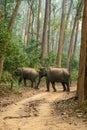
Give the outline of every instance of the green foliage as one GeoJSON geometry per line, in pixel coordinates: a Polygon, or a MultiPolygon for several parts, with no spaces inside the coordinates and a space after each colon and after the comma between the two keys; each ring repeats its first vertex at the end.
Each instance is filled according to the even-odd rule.
{"type": "MultiPolygon", "coordinates": [[[[70,66],[69,70],[71,75],[71,79],[72,81],[76,81],[78,77],[78,69],[79,61],[75,58],[77,57],[72,56],[70,62],[70,66]]],[[[65,67],[66,66],[67,56],[66,54],[63,54],[62,59],[62,67],[65,67]]]]}
{"type": "Polygon", "coordinates": [[[7,28],[4,20],[1,20],[0,23],[0,58],[4,55],[6,54],[6,48],[8,44],[9,37],[8,36],[7,28]]]}
{"type": "Polygon", "coordinates": [[[15,94],[22,94],[22,90],[21,90],[18,88],[17,87],[14,91],[15,94]]]}
{"type": "Polygon", "coordinates": [[[71,73],[71,81],[77,81],[78,75],[78,70],[77,69],[73,69],[73,71],[71,73]]]}
{"type": "Polygon", "coordinates": [[[78,77],[79,62],[78,59],[77,60],[75,56],[72,56],[70,62],[70,67],[71,79],[72,81],[76,81],[78,77]]]}
{"type": "Polygon", "coordinates": [[[63,53],[62,58],[62,67],[65,67],[66,66],[67,56],[65,53],[63,53]]]}
{"type": "Polygon", "coordinates": [[[4,14],[5,12],[5,19],[7,23],[8,24],[12,15],[14,9],[16,4],[17,0],[13,0],[7,1],[9,0],[3,0],[4,10],[5,8],[4,12],[5,10],[4,14]]]}
{"type": "Polygon", "coordinates": [[[73,55],[70,60],[70,68],[72,72],[73,68],[77,69],[78,71],[79,63],[78,59],[75,59],[77,58],[73,55]]]}
{"type": "Polygon", "coordinates": [[[4,70],[8,70],[10,72],[14,72],[12,71],[16,69],[15,68],[19,67],[26,66],[30,63],[28,63],[28,58],[26,52],[24,51],[24,47],[22,42],[16,37],[14,37],[12,36],[9,42],[7,50],[7,53],[4,66],[4,70]]]}
{"type": "Polygon", "coordinates": [[[21,42],[17,36],[12,37],[14,36],[11,36],[11,38],[9,42],[6,54],[7,54],[6,57],[4,65],[4,70],[6,71],[10,71],[8,72],[13,73],[14,70],[18,67],[31,67],[38,68],[40,65],[40,53],[41,55],[40,48],[40,44],[39,42],[32,39],[29,43],[30,44],[29,47],[26,47],[22,42],[22,40],[21,42]]]}
{"type": "Polygon", "coordinates": [[[52,50],[47,57],[45,59],[45,66],[56,66],[56,59],[57,57],[56,52],[55,54],[52,50]]]}
{"type": "Polygon", "coordinates": [[[29,66],[36,68],[38,68],[40,65],[40,60],[41,50],[40,45],[41,43],[33,39],[31,39],[29,43],[29,47],[27,48],[25,49],[27,50],[25,50],[28,56],[29,64],[29,66]]]}
{"type": "Polygon", "coordinates": [[[6,84],[6,83],[11,82],[12,78],[12,76],[8,71],[4,71],[2,76],[0,82],[2,82],[6,84]]]}

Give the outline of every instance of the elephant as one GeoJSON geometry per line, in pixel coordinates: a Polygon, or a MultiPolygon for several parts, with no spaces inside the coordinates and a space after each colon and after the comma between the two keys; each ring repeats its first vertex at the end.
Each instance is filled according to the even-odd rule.
{"type": "Polygon", "coordinates": [[[37,83],[39,78],[39,74],[38,73],[34,68],[30,68],[20,67],[21,68],[17,68],[14,73],[15,77],[17,76],[21,77],[19,78],[19,82],[18,82],[20,86],[21,81],[24,80],[24,84],[26,87],[26,80],[30,80],[31,82],[31,87],[34,87],[34,82],[35,84],[35,88],[37,88],[37,83]]]}
{"type": "Polygon", "coordinates": [[[51,82],[54,92],[56,92],[55,83],[55,82],[59,82],[62,83],[63,87],[63,91],[68,91],[69,93],[70,89],[70,85],[69,87],[70,83],[70,74],[68,70],[69,69],[63,68],[57,68],[51,67],[45,68],[47,67],[41,67],[39,73],[39,78],[38,87],[41,80],[41,78],[45,76],[46,78],[46,84],[47,90],[45,91],[49,91],[49,87],[51,86],[49,86],[51,82]]]}

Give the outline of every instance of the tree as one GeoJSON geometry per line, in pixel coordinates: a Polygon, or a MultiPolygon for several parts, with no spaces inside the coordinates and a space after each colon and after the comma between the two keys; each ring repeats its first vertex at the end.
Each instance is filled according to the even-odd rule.
{"type": "Polygon", "coordinates": [[[12,15],[8,26],[8,30],[11,31],[15,20],[16,16],[18,12],[19,7],[22,1],[23,0],[18,0],[14,10],[12,15]]]}
{"type": "Polygon", "coordinates": [[[48,30],[47,43],[47,50],[49,56],[50,48],[50,23],[51,11],[51,0],[49,0],[49,5],[48,12],[49,10],[48,23],[48,30]]]}
{"type": "Polygon", "coordinates": [[[76,50],[77,44],[77,40],[79,28],[79,22],[80,24],[79,19],[77,22],[75,35],[75,40],[73,53],[74,57],[76,54],[76,50]]]}
{"type": "Polygon", "coordinates": [[[66,0],[63,0],[62,7],[62,12],[61,23],[60,30],[59,43],[58,48],[57,61],[57,66],[60,67],[61,67],[62,56],[63,48],[64,32],[65,30],[65,15],[66,9],[65,8],[66,0]]]}
{"type": "MultiPolygon", "coordinates": [[[[20,5],[22,0],[18,0],[17,4],[16,5],[14,10],[11,19],[10,19],[9,25],[8,25],[8,32],[10,32],[12,29],[20,5]]],[[[5,33],[5,35],[4,38],[3,38],[3,34],[1,35],[2,36],[2,38],[1,38],[2,41],[1,42],[3,42],[3,47],[1,49],[3,48],[3,52],[5,53],[7,49],[7,39],[8,39],[8,33],[5,31],[4,33],[5,33]],[[2,39],[3,39],[3,40],[2,39]]],[[[3,71],[4,60],[5,60],[5,57],[3,53],[2,56],[0,57],[0,79],[1,79],[2,73],[3,71]]],[[[4,24],[2,28],[5,26],[4,24]]],[[[1,21],[2,21],[2,18],[1,21]]],[[[3,29],[2,29],[3,30],[3,29]]]]}
{"type": "Polygon", "coordinates": [[[41,0],[39,0],[38,13],[37,26],[37,40],[40,41],[40,37],[41,27],[41,10],[42,4],[41,0]]]}
{"type": "Polygon", "coordinates": [[[32,10],[33,2],[30,3],[29,16],[29,21],[28,26],[27,39],[27,47],[29,44],[29,40],[31,31],[32,21],[32,10]]]}
{"type": "Polygon", "coordinates": [[[49,14],[49,0],[46,0],[45,12],[44,23],[43,30],[42,43],[42,47],[41,60],[42,65],[44,65],[44,61],[47,51],[46,52],[47,48],[47,32],[48,28],[49,14]]]}
{"type": "Polygon", "coordinates": [[[78,1],[79,6],[78,6],[75,18],[72,31],[71,33],[70,44],[68,52],[67,60],[66,67],[69,68],[70,59],[73,54],[74,46],[74,40],[75,32],[76,24],[78,19],[81,15],[82,8],[83,6],[83,2],[85,1],[81,0],[80,2],[78,1]]]}
{"type": "MultiPolygon", "coordinates": [[[[6,43],[3,44],[3,42],[7,42],[6,41],[7,34],[4,21],[4,16],[2,12],[1,11],[0,14],[0,80],[1,78],[3,69],[4,59],[4,55],[6,48],[6,43]],[[4,49],[3,50],[3,48],[4,48],[4,49]]],[[[0,8],[0,12],[2,9],[3,7],[4,9],[2,2],[3,1],[0,1],[1,7],[0,8]]]]}
{"type": "Polygon", "coordinates": [[[80,106],[83,104],[85,99],[87,99],[87,0],[84,0],[84,10],[83,14],[82,29],[82,33],[81,44],[80,59],[79,71],[78,86],[78,91],[79,105],[80,106]]]}
{"type": "MultiPolygon", "coordinates": [[[[64,46],[63,49],[66,48],[66,44],[64,43],[67,43],[67,33],[66,33],[69,28],[68,26],[70,21],[71,21],[70,18],[73,5],[73,0],[71,0],[68,8],[68,12],[66,12],[67,16],[66,14],[65,28],[64,34],[63,45],[64,46]]],[[[71,26],[70,25],[70,27],[71,27],[71,26]]]]}

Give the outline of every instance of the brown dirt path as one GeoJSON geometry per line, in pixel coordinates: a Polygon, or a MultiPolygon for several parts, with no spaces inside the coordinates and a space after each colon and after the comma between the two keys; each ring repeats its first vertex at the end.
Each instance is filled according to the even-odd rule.
{"type": "MultiPolygon", "coordinates": [[[[17,102],[7,106],[3,108],[1,108],[0,115],[0,130],[69,130],[67,129],[74,130],[87,130],[87,122],[84,122],[80,119],[74,119],[74,124],[73,122],[71,123],[65,121],[65,119],[61,118],[61,115],[54,115],[52,114],[54,110],[52,107],[52,103],[55,101],[58,101],[65,100],[74,96],[75,95],[75,91],[76,87],[72,87],[70,93],[64,92],[62,92],[62,89],[59,89],[58,92],[44,92],[38,93],[30,97],[27,97],[17,102]]],[[[71,120],[70,118],[69,120],[71,120]]]]}

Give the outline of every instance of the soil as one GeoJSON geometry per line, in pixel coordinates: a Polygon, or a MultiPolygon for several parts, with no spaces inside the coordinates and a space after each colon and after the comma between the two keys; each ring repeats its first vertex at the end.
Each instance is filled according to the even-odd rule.
{"type": "Polygon", "coordinates": [[[41,84],[39,90],[31,89],[30,89],[27,87],[20,87],[21,91],[19,94],[17,91],[15,95],[14,90],[10,90],[2,86],[1,88],[3,88],[0,95],[0,130],[69,130],[67,129],[74,130],[87,130],[87,107],[84,108],[84,111],[78,108],[78,101],[75,97],[76,93],[76,84],[72,84],[71,89],[70,87],[71,91],[69,93],[67,92],[63,92],[62,89],[61,84],[56,84],[57,92],[53,92],[52,87],[50,91],[51,92],[45,92],[45,85],[43,84],[41,84]]]}

